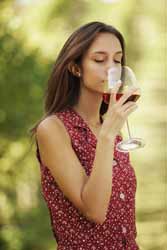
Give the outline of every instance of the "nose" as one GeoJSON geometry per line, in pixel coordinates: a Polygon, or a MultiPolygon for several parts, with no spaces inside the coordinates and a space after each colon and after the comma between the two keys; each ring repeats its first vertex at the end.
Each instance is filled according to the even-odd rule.
{"type": "Polygon", "coordinates": [[[106,71],[107,73],[109,69],[116,66],[114,62],[112,61],[110,62],[106,65],[106,71]]]}
{"type": "Polygon", "coordinates": [[[116,64],[113,62],[109,64],[108,64],[105,69],[105,74],[107,78],[109,71],[110,69],[110,73],[113,72],[117,71],[115,72],[121,72],[121,64],[116,64]]]}
{"type": "Polygon", "coordinates": [[[115,67],[113,68],[117,67],[115,68],[120,68],[121,70],[121,64],[116,64],[113,58],[110,58],[110,61],[109,59],[106,65],[105,64],[106,68],[105,69],[106,75],[109,69],[115,67]]]}

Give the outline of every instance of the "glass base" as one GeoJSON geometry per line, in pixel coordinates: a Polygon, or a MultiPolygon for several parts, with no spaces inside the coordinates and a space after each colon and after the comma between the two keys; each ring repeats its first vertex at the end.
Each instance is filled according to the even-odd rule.
{"type": "Polygon", "coordinates": [[[145,141],[144,143],[143,139],[139,138],[130,138],[130,139],[119,142],[116,146],[116,149],[121,152],[127,152],[135,150],[139,148],[141,148],[145,146],[145,141]]]}

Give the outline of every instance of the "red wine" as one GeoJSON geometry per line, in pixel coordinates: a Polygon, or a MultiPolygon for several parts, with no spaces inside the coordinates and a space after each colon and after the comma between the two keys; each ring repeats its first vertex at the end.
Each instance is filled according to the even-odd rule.
{"type": "MultiPolygon", "coordinates": [[[[138,94],[134,94],[130,96],[124,103],[124,104],[128,102],[128,101],[132,101],[135,102],[139,99],[140,95],[138,94]]],[[[103,101],[107,104],[109,104],[110,96],[111,95],[106,93],[104,94],[103,95],[103,101]]],[[[117,102],[121,97],[123,94],[124,93],[118,93],[117,92],[116,97],[117,102]]]]}

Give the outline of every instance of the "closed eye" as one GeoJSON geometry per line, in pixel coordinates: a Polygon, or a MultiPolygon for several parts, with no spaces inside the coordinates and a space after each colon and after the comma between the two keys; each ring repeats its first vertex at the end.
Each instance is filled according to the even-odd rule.
{"type": "Polygon", "coordinates": [[[94,61],[98,63],[101,63],[105,61],[103,60],[99,60],[95,59],[94,61]]]}
{"type": "Polygon", "coordinates": [[[115,63],[120,63],[121,65],[121,61],[114,60],[115,63]]]}
{"type": "MultiPolygon", "coordinates": [[[[98,63],[102,63],[106,60],[99,60],[95,59],[94,61],[98,63]]],[[[113,61],[116,63],[122,64],[121,63],[121,61],[115,60],[113,61]]]]}

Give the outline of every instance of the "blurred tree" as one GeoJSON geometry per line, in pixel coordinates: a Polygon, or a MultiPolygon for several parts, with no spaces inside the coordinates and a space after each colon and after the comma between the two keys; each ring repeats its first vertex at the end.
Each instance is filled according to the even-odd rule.
{"type": "MultiPolygon", "coordinates": [[[[1,166],[0,173],[0,249],[7,250],[34,249],[30,247],[27,248],[28,242],[25,242],[27,230],[31,231],[28,226],[28,219],[27,224],[23,224],[23,220],[19,219],[19,216],[30,218],[32,213],[30,209],[29,212],[21,210],[21,206],[19,202],[19,196],[21,191],[24,186],[29,187],[35,185],[37,181],[34,170],[31,169],[34,182],[29,179],[27,183],[28,176],[27,172],[24,176],[25,168],[30,166],[24,162],[30,147],[24,140],[28,134],[28,129],[30,125],[39,115],[42,111],[41,103],[42,99],[43,86],[46,81],[48,70],[50,66],[50,63],[42,58],[38,49],[34,49],[33,51],[27,51],[24,45],[25,41],[23,34],[19,33],[19,29],[14,28],[16,6],[13,1],[0,1],[0,91],[0,155],[1,159],[0,162],[1,166]],[[23,226],[27,228],[22,231],[23,226]],[[19,184],[22,179],[26,179],[19,184]]],[[[35,228],[40,234],[40,224],[36,225],[36,221],[32,219],[31,227],[35,228]]],[[[29,237],[32,246],[33,244],[33,237],[29,237]]],[[[39,213],[42,213],[42,205],[39,213]]],[[[33,191],[37,197],[38,193],[33,191]]],[[[28,193],[31,193],[30,187],[29,189],[28,193]]],[[[43,247],[47,247],[45,243],[43,247]]],[[[42,215],[39,214],[39,219],[42,215]]]]}
{"type": "Polygon", "coordinates": [[[60,25],[62,27],[63,25],[66,29],[71,31],[72,30],[79,25],[81,21],[83,16],[85,15],[88,10],[89,5],[88,4],[86,1],[82,0],[78,0],[74,2],[73,0],[67,0],[69,1],[64,0],[61,0],[57,1],[51,1],[51,2],[48,13],[46,17],[45,28],[49,28],[51,26],[50,25],[55,28],[56,27],[60,25]]]}
{"type": "Polygon", "coordinates": [[[43,89],[43,84],[46,79],[47,66],[49,65],[49,62],[45,62],[40,61],[39,51],[37,50],[27,53],[24,48],[24,39],[22,40],[16,39],[16,35],[10,30],[6,24],[0,27],[0,61],[1,65],[0,72],[0,86],[2,90],[0,93],[0,128],[1,126],[0,136],[9,139],[17,139],[22,137],[25,133],[28,127],[27,125],[39,114],[40,110],[37,102],[41,100],[41,93],[43,89]],[[33,106],[33,113],[30,113],[30,104],[29,106],[30,101],[33,106]],[[12,123],[12,129],[10,128],[12,123]]]}

